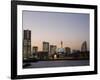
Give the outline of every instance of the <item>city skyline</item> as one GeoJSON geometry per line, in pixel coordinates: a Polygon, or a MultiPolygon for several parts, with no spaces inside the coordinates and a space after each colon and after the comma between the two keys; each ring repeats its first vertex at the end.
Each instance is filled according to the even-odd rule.
{"type": "MultiPolygon", "coordinates": [[[[87,43],[85,40],[83,43],[82,41],[82,44],[80,46],[80,50],[78,49],[71,49],[72,48],[68,46],[62,47],[61,48],[61,44],[60,42],[60,47],[57,47],[56,43],[55,45],[49,43],[49,42],[43,41],[41,44],[42,44],[42,50],[41,51],[44,51],[43,47],[43,43],[46,42],[44,43],[48,43],[49,48],[49,51],[47,52],[50,52],[50,46],[55,46],[57,50],[58,49],[63,48],[63,49],[70,48],[71,50],[72,53],[74,51],[72,50],[79,51],[84,51],[82,50],[83,45],[84,42],[87,44],[87,43]]],[[[83,48],[88,50],[85,50],[88,51],[90,50],[87,49],[87,46],[88,45],[85,45],[86,47],[83,48]]],[[[40,48],[37,46],[32,46],[32,48],[35,47],[40,48]]],[[[39,51],[41,50],[37,50],[39,51]]],[[[61,40],[61,42],[62,42],[62,41],[61,40]]],[[[62,44],[62,46],[63,46],[63,45],[62,44]]]]}
{"type": "Polygon", "coordinates": [[[42,52],[42,43],[43,41],[50,42],[51,45],[57,45],[57,48],[60,48],[60,41],[63,41],[63,47],[71,47],[69,48],[80,50],[81,45],[83,41],[87,41],[87,47],[89,50],[89,14],[73,13],[62,13],[46,12],[37,12],[27,11],[23,11],[23,29],[28,29],[32,31],[31,42],[32,40],[31,45],[34,46],[38,46],[40,52],[41,50],[42,52]]]}

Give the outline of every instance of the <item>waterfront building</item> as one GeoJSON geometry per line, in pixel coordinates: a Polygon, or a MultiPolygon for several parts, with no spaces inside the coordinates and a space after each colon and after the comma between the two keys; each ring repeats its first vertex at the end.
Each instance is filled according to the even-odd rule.
{"type": "Polygon", "coordinates": [[[33,46],[32,48],[32,52],[33,58],[37,58],[38,48],[37,46],[33,46]]]}
{"type": "Polygon", "coordinates": [[[37,46],[33,46],[32,49],[32,53],[37,53],[38,51],[38,47],[37,46]]]}
{"type": "Polygon", "coordinates": [[[61,40],[61,47],[57,49],[57,54],[59,54],[59,58],[64,58],[65,56],[64,52],[65,54],[65,49],[63,47],[63,42],[61,40]]]}
{"type": "Polygon", "coordinates": [[[65,47],[65,54],[67,55],[71,53],[71,48],[67,47],[65,47]]]}
{"type": "Polygon", "coordinates": [[[57,46],[55,45],[50,45],[50,54],[52,54],[56,53],[57,46]]]}
{"type": "Polygon", "coordinates": [[[87,43],[88,42],[84,41],[81,46],[81,52],[80,57],[84,59],[89,59],[90,54],[88,50],[87,49],[87,43]]]}
{"type": "Polygon", "coordinates": [[[46,60],[50,57],[48,57],[48,52],[41,51],[40,50],[37,54],[38,59],[42,60],[46,60]]]}
{"type": "Polygon", "coordinates": [[[65,53],[65,49],[63,47],[63,42],[61,40],[61,48],[59,48],[57,49],[57,53],[61,54],[65,53]]]}
{"type": "Polygon", "coordinates": [[[81,52],[86,52],[87,50],[87,43],[88,42],[84,41],[81,46],[81,52]]]}
{"type": "Polygon", "coordinates": [[[48,52],[49,54],[49,42],[43,42],[43,52],[48,52]]]}
{"type": "Polygon", "coordinates": [[[24,30],[23,33],[23,59],[27,59],[31,57],[31,31],[29,30],[24,30]]]}

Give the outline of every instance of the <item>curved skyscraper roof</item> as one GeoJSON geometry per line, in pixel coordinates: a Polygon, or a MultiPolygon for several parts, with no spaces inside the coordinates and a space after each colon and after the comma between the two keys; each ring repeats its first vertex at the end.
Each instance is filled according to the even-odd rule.
{"type": "Polygon", "coordinates": [[[81,49],[82,52],[87,51],[87,42],[85,40],[82,44],[81,49]]]}

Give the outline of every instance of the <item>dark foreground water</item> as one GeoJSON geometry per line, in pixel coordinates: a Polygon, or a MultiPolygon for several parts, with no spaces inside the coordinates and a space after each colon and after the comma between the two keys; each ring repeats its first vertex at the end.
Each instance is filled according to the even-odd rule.
{"type": "MultiPolygon", "coordinates": [[[[84,66],[89,65],[89,60],[66,60],[62,61],[41,61],[29,63],[31,65],[29,65],[23,68],[39,68],[52,67],[61,67],[74,66],[84,66]]],[[[25,64],[25,63],[24,62],[24,64],[25,64]]]]}

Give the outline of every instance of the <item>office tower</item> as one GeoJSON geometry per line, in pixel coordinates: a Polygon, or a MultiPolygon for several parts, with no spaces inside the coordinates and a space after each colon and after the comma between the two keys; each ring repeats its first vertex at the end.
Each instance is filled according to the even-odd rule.
{"type": "Polygon", "coordinates": [[[37,52],[38,54],[38,47],[37,46],[33,46],[32,49],[32,53],[33,57],[32,55],[33,58],[37,58],[38,56],[37,52]]]}
{"type": "Polygon", "coordinates": [[[32,53],[37,53],[38,51],[38,47],[37,46],[33,46],[32,51],[32,53]]]}
{"type": "Polygon", "coordinates": [[[52,54],[56,53],[57,46],[55,45],[50,45],[50,54],[52,54]]]}
{"type": "Polygon", "coordinates": [[[49,54],[49,42],[43,42],[43,52],[48,52],[49,54]]]}
{"type": "Polygon", "coordinates": [[[81,52],[80,56],[84,59],[89,59],[89,55],[90,56],[88,49],[87,51],[87,42],[85,40],[82,44],[81,48],[81,52]]]}
{"type": "Polygon", "coordinates": [[[87,42],[85,40],[82,44],[81,48],[81,52],[86,52],[87,50],[87,42]]]}
{"type": "Polygon", "coordinates": [[[66,55],[71,53],[71,49],[69,47],[65,47],[65,53],[66,55]]]}
{"type": "Polygon", "coordinates": [[[23,33],[23,59],[27,59],[31,57],[31,31],[29,30],[24,30],[23,33]]]}

